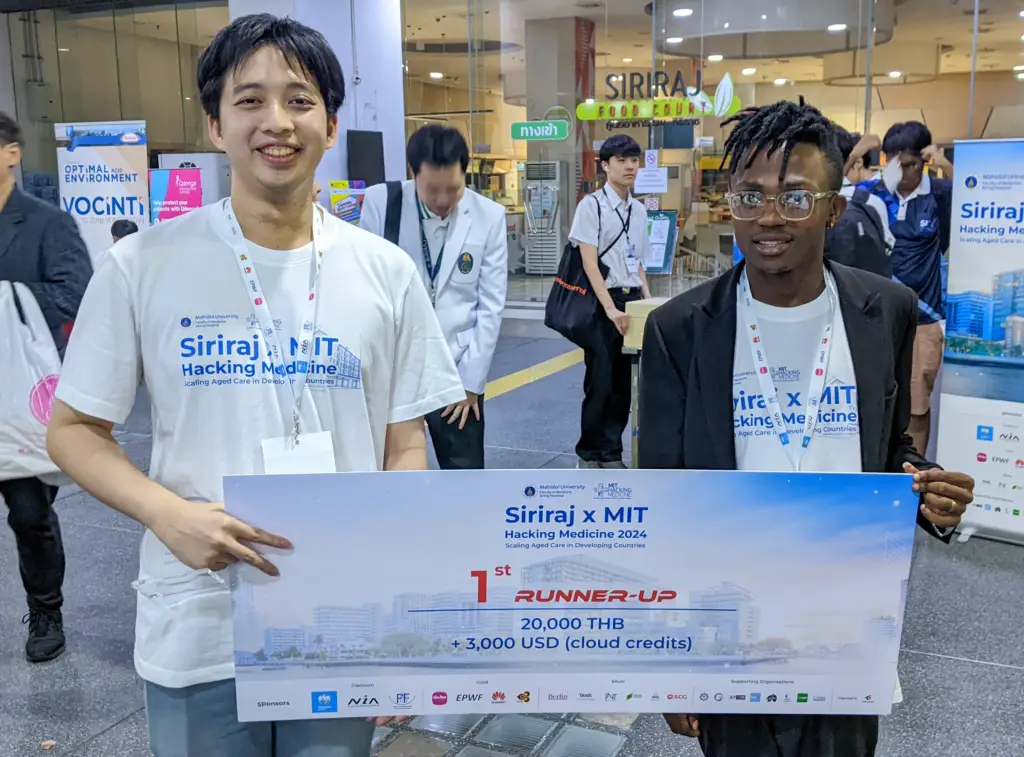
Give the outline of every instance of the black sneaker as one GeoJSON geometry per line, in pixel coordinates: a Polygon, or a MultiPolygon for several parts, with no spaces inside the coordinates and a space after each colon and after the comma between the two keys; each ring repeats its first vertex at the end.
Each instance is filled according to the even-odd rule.
{"type": "Polygon", "coordinates": [[[49,661],[58,657],[65,651],[66,641],[63,626],[62,614],[60,610],[45,610],[41,611],[31,611],[24,617],[22,622],[29,625],[29,633],[25,648],[28,661],[35,663],[49,661]]]}

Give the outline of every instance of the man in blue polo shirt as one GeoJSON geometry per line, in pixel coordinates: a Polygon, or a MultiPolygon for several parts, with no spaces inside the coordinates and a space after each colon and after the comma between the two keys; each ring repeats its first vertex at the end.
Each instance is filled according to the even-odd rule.
{"type": "Polygon", "coordinates": [[[895,240],[892,256],[893,278],[914,290],[919,298],[918,327],[915,339],[911,383],[911,418],[908,430],[919,453],[925,454],[929,435],[931,397],[943,353],[944,287],[942,273],[942,261],[950,241],[953,166],[933,144],[930,130],[919,121],[893,124],[881,143],[888,165],[878,177],[865,184],[886,203],[890,230],[895,240]],[[929,163],[943,171],[944,179],[930,177],[924,166],[929,163]]]}

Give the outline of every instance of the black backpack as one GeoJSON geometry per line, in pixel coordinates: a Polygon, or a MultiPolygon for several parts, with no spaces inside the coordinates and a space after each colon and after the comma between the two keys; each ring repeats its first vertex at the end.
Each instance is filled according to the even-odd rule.
{"type": "Polygon", "coordinates": [[[857,187],[852,197],[847,199],[847,208],[835,226],[827,231],[825,247],[825,258],[849,267],[865,270],[888,278],[892,278],[892,266],[881,220],[874,209],[867,204],[871,193],[866,189],[857,187]]]}

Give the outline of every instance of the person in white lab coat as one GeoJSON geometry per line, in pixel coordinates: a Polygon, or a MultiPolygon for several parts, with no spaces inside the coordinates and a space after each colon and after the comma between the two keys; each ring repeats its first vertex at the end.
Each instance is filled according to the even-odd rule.
{"type": "Polygon", "coordinates": [[[456,129],[433,124],[416,131],[408,142],[407,157],[414,179],[377,185],[366,190],[360,226],[399,245],[416,262],[466,389],[466,400],[426,416],[438,463],[442,469],[480,469],[484,467],[484,390],[497,341],[507,292],[507,259],[506,212],[502,206],[465,187],[470,154],[466,141],[456,129]]]}

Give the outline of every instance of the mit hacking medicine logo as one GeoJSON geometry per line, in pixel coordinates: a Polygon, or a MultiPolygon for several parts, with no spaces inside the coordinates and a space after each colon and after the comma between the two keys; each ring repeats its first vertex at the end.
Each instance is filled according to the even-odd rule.
{"type": "Polygon", "coordinates": [[[246,328],[247,320],[232,316],[230,320],[215,324],[207,319],[182,317],[179,323],[188,330],[181,333],[177,347],[185,387],[212,387],[232,385],[264,385],[281,384],[297,375],[308,374],[309,389],[360,389],[362,384],[362,366],[360,358],[337,339],[318,328],[313,338],[283,338],[281,346],[285,353],[283,360],[275,360],[266,338],[276,333],[273,327],[262,331],[246,328]]]}

